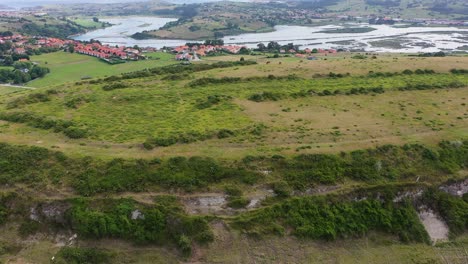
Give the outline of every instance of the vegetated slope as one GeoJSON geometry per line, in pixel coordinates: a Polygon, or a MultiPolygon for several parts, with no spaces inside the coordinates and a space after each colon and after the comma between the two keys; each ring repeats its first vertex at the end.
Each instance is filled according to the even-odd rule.
{"type": "Polygon", "coordinates": [[[60,18],[48,16],[38,17],[31,15],[30,16],[14,17],[0,17],[0,26],[3,31],[9,31],[26,35],[37,36],[53,37],[62,38],[66,38],[71,35],[85,32],[86,28],[74,22],[62,17],[60,18]]]}
{"type": "MultiPolygon", "coordinates": [[[[252,61],[237,61],[158,67],[112,76],[3,95],[0,102],[0,139],[9,143],[0,143],[0,227],[2,252],[0,258],[43,259],[48,262],[54,255],[58,262],[115,263],[169,261],[228,262],[277,261],[320,262],[339,257],[355,259],[339,251],[364,252],[350,244],[368,242],[365,253],[391,248],[396,259],[436,262],[456,255],[465,245],[468,214],[466,195],[468,152],[466,129],[466,69],[436,71],[428,67],[359,73],[333,72],[298,75],[247,74],[241,77],[228,74],[254,67],[261,73],[265,64],[252,61]],[[438,247],[430,247],[430,238],[417,215],[424,210],[431,210],[449,227],[450,239],[444,246],[454,250],[449,253],[438,247]],[[295,245],[301,245],[307,253],[295,254],[295,245]],[[272,248],[281,250],[266,256],[272,248]],[[321,261],[311,255],[324,257],[321,261]]],[[[370,261],[386,259],[380,253],[363,258],[370,261]]]]}
{"type": "MultiPolygon", "coordinates": [[[[347,239],[364,236],[370,232],[380,232],[398,236],[403,243],[429,242],[428,235],[418,219],[417,212],[422,204],[439,213],[448,224],[453,238],[464,233],[468,225],[468,205],[464,199],[447,194],[430,187],[438,187],[446,178],[456,177],[456,173],[468,165],[467,142],[442,142],[437,149],[430,149],[420,145],[390,146],[335,155],[300,155],[292,158],[274,157],[246,157],[240,162],[226,163],[200,157],[186,158],[178,157],[162,160],[127,160],[117,159],[107,162],[89,157],[78,159],[41,148],[0,144],[1,183],[9,185],[10,190],[3,193],[0,199],[0,224],[17,223],[19,235],[26,236],[38,233],[61,232],[72,232],[78,234],[80,241],[84,238],[98,240],[112,238],[130,241],[139,245],[164,245],[168,248],[175,247],[179,249],[181,256],[190,256],[192,248],[215,241],[212,224],[221,221],[244,234],[267,240],[269,235],[290,235],[308,239],[322,239],[326,240],[347,239]],[[190,216],[183,209],[181,199],[168,195],[167,189],[188,191],[199,193],[208,188],[219,191],[223,187],[231,202],[253,191],[253,186],[270,186],[276,195],[263,201],[259,209],[234,211],[238,216],[221,218],[206,216],[190,216]],[[302,189],[317,184],[342,184],[351,179],[362,186],[323,196],[297,196],[302,189]],[[145,203],[136,201],[137,193],[162,188],[145,203]],[[47,190],[62,191],[62,196],[44,196],[47,190]],[[135,198],[119,198],[122,192],[134,192],[135,198]],[[77,198],[67,191],[70,187],[77,193],[91,198],[77,198]],[[263,169],[274,172],[267,177],[258,172],[263,169]],[[109,198],[100,198],[97,193],[105,193],[109,198]],[[411,183],[417,176],[419,183],[411,183]],[[16,191],[21,191],[24,195],[19,197],[16,191]],[[27,195],[35,195],[33,200],[27,195]]],[[[229,203],[228,207],[237,208],[234,203],[229,203]]]]}

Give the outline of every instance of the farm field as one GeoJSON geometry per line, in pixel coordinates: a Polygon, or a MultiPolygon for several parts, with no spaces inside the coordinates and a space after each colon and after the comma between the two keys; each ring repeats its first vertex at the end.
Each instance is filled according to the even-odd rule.
{"type": "Polygon", "coordinates": [[[141,70],[147,68],[157,67],[169,65],[175,63],[171,54],[168,54],[159,52],[146,54],[150,59],[142,61],[130,62],[114,65],[110,65],[94,57],[78,54],[72,54],[64,52],[55,52],[31,57],[31,61],[39,63],[40,65],[48,67],[51,72],[43,78],[32,81],[28,85],[35,87],[44,87],[58,85],[68,82],[75,82],[87,77],[98,78],[132,71],[141,70]]]}

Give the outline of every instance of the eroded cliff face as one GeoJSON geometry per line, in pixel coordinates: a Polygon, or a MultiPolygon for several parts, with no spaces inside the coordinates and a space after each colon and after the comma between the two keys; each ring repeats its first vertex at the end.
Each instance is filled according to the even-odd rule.
{"type": "Polygon", "coordinates": [[[452,195],[461,197],[462,196],[467,193],[468,193],[468,178],[465,180],[448,184],[443,185],[439,187],[439,189],[452,195]]]}

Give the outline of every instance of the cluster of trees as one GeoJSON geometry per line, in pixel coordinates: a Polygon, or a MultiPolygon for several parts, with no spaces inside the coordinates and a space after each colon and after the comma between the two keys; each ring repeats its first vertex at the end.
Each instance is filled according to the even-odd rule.
{"type": "Polygon", "coordinates": [[[22,84],[30,81],[34,79],[43,77],[51,71],[48,68],[33,64],[29,62],[16,62],[13,64],[14,70],[6,69],[0,69],[0,82],[5,83],[9,83],[11,82],[15,84],[22,84]]]}
{"type": "Polygon", "coordinates": [[[34,23],[28,23],[24,24],[20,30],[20,33],[27,35],[34,36],[53,37],[65,39],[72,35],[81,33],[86,32],[84,28],[74,23],[67,21],[67,23],[59,24],[46,23],[42,25],[34,23]]]}
{"type": "Polygon", "coordinates": [[[300,50],[298,45],[294,45],[294,43],[289,43],[285,45],[280,45],[278,42],[272,41],[266,45],[262,43],[259,43],[257,46],[257,51],[266,52],[278,52],[282,49],[285,49],[283,50],[288,51],[292,49],[296,51],[300,50]]]}

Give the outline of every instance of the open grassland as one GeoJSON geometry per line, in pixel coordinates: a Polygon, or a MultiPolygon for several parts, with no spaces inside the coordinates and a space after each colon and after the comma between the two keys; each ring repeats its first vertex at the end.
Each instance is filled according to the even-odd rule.
{"type": "MultiPolygon", "coordinates": [[[[159,75],[119,81],[60,85],[54,88],[54,92],[41,101],[28,102],[28,97],[48,91],[45,87],[34,92],[28,91],[3,96],[0,102],[2,111],[8,113],[32,113],[37,116],[72,121],[72,125],[87,130],[86,138],[72,140],[62,134],[21,124],[2,121],[0,139],[5,142],[46,146],[81,155],[133,157],[147,157],[181,155],[199,155],[227,158],[238,158],[250,154],[330,153],[385,144],[401,144],[409,142],[419,142],[433,144],[443,139],[462,139],[467,137],[467,107],[466,102],[468,82],[467,75],[447,73],[451,64],[454,69],[466,61],[467,57],[425,58],[389,57],[362,60],[338,58],[327,60],[301,62],[294,58],[281,59],[282,65],[274,66],[265,63],[204,71],[188,74],[159,75]],[[147,150],[143,149],[141,144],[149,138],[166,139],[174,136],[195,134],[207,137],[200,140],[187,139],[189,144],[179,144],[147,150]],[[386,69],[399,72],[408,68],[414,70],[423,65],[442,73],[381,76],[368,76],[368,72],[386,69]],[[202,77],[215,78],[226,76],[258,77],[278,74],[283,76],[289,73],[298,73],[299,77],[272,79],[267,77],[248,79],[233,79],[223,83],[209,83],[195,85],[202,77]],[[326,75],[330,71],[340,73],[353,62],[359,64],[350,75],[337,78],[326,75]],[[378,89],[379,93],[351,94],[355,88],[366,89],[378,89]],[[270,94],[274,97],[260,102],[252,100],[252,96],[270,94]],[[124,86],[120,89],[103,90],[109,83],[124,86]],[[232,131],[225,137],[212,137],[221,130],[232,131]],[[428,90],[405,90],[420,85],[428,90]],[[396,61],[414,61],[414,65],[402,64],[396,61]],[[295,68],[297,64],[305,65],[300,71],[295,68]],[[280,67],[284,70],[282,74],[274,67],[280,67]],[[330,92],[329,96],[320,96],[326,91],[330,92]],[[451,88],[454,82],[460,88],[451,88]]],[[[66,54],[70,56],[89,59],[85,56],[66,54]]],[[[236,58],[228,56],[218,58],[236,58]]]]}
{"type": "Polygon", "coordinates": [[[0,83],[0,95],[4,95],[12,93],[21,92],[19,91],[24,91],[24,89],[12,87],[6,86],[2,86],[0,83]]]}
{"type": "Polygon", "coordinates": [[[89,56],[78,54],[72,54],[64,52],[55,52],[31,57],[31,61],[36,62],[43,66],[50,68],[51,72],[43,78],[32,81],[27,85],[35,87],[49,87],[63,84],[63,83],[79,81],[83,78],[97,78],[149,68],[164,66],[176,63],[173,59],[173,55],[160,52],[146,54],[149,59],[140,61],[129,62],[115,65],[111,65],[96,58],[89,56]]]}
{"type": "MultiPolygon", "coordinates": [[[[373,55],[369,55],[367,59],[353,59],[354,53],[341,53],[334,55],[327,55],[315,54],[317,60],[309,60],[295,57],[277,58],[268,58],[264,55],[250,56],[242,56],[247,60],[253,60],[258,62],[258,65],[251,65],[236,69],[234,68],[228,70],[222,69],[216,69],[202,73],[205,77],[223,77],[227,76],[232,77],[264,76],[271,75],[282,76],[292,74],[306,78],[310,78],[315,74],[328,74],[331,72],[344,74],[359,75],[367,74],[371,71],[378,72],[400,72],[406,69],[414,70],[419,69],[431,69],[437,72],[447,72],[451,69],[456,68],[465,68],[468,63],[468,56],[430,57],[419,57],[403,56],[395,54],[376,54],[376,58],[372,59],[373,55]]],[[[207,57],[203,59],[206,61],[222,61],[230,60],[235,61],[239,60],[239,56],[227,55],[219,57],[207,57]]]]}
{"type": "Polygon", "coordinates": [[[72,17],[74,18],[70,18],[70,20],[79,25],[86,28],[91,29],[97,29],[102,28],[105,23],[101,22],[96,22],[90,17],[72,17]]]}

